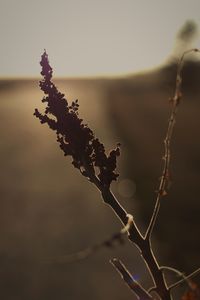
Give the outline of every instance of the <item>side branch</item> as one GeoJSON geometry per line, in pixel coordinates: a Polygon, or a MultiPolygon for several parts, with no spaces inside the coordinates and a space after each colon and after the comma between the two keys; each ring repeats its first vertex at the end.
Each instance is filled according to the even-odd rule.
{"type": "Polygon", "coordinates": [[[171,149],[170,151],[171,144],[171,140],[174,129],[174,127],[176,120],[176,115],[178,107],[179,104],[182,96],[181,90],[182,80],[181,74],[185,55],[186,55],[192,52],[200,52],[200,50],[198,49],[191,49],[189,50],[184,52],[180,59],[178,63],[176,79],[176,83],[174,95],[172,99],[170,99],[172,103],[172,107],[167,130],[166,135],[164,141],[165,150],[163,160],[164,158],[164,163],[162,175],[160,181],[158,192],[154,209],[150,222],[145,235],[145,239],[150,240],[151,236],[160,208],[160,202],[161,198],[167,194],[167,188],[169,181],[169,173],[170,163],[171,149]]]}
{"type": "Polygon", "coordinates": [[[169,285],[169,290],[170,290],[185,282],[188,282],[189,279],[199,274],[200,272],[200,268],[198,269],[187,276],[184,276],[184,278],[178,281],[170,286],[169,285]]]}
{"type": "Polygon", "coordinates": [[[60,264],[67,263],[71,263],[75,261],[83,260],[93,255],[97,252],[103,248],[110,248],[115,246],[115,244],[122,245],[125,243],[124,239],[124,235],[127,234],[130,229],[132,222],[133,218],[132,215],[128,215],[129,219],[127,224],[118,232],[114,234],[108,238],[104,240],[99,243],[97,243],[92,246],[78,252],[74,253],[70,255],[61,256],[53,258],[45,259],[46,264],[47,263],[62,263],[60,264]]]}
{"type": "Polygon", "coordinates": [[[171,139],[175,123],[176,116],[177,110],[178,102],[173,101],[173,105],[168,125],[167,133],[164,142],[165,150],[164,159],[164,163],[163,172],[161,178],[157,195],[156,203],[154,209],[149,225],[147,231],[145,235],[145,239],[150,239],[156,220],[160,209],[160,202],[161,198],[167,194],[166,189],[167,185],[169,181],[169,175],[170,155],[170,149],[171,139]]]}
{"type": "Polygon", "coordinates": [[[136,296],[139,300],[151,300],[153,299],[151,295],[139,284],[129,272],[121,261],[115,258],[111,260],[110,261],[115,268],[120,274],[125,282],[136,296]]]}

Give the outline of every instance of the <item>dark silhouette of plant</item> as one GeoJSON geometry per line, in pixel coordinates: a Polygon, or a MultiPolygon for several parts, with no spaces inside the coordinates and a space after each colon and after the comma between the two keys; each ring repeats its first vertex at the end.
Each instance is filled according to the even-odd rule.
{"type": "Polygon", "coordinates": [[[109,187],[112,181],[116,179],[119,175],[115,173],[116,165],[116,161],[117,157],[120,153],[119,147],[109,153],[109,155],[106,155],[104,146],[95,136],[92,130],[87,125],[83,123],[83,120],[79,118],[78,111],[79,104],[77,99],[69,106],[67,101],[62,93],[59,92],[51,80],[52,76],[52,69],[49,64],[47,55],[45,50],[42,56],[41,64],[42,68],[41,74],[44,78],[40,83],[40,88],[46,95],[41,102],[47,102],[47,106],[45,110],[45,114],[43,116],[36,108],[35,112],[35,116],[39,118],[42,123],[47,123],[52,130],[56,131],[57,136],[57,140],[65,156],[70,155],[72,158],[72,163],[74,167],[79,169],[81,173],[93,182],[94,181],[103,187],[109,187]],[[49,117],[53,115],[53,118],[49,117]]]}
{"type": "Polygon", "coordinates": [[[44,114],[42,114],[36,109],[34,115],[39,119],[42,124],[47,123],[50,128],[56,132],[58,142],[65,156],[71,156],[73,165],[91,182],[97,187],[100,192],[105,203],[110,206],[123,224],[123,229],[112,237],[69,258],[72,259],[81,259],[93,253],[103,246],[110,247],[116,241],[123,243],[122,235],[127,234],[129,240],[138,248],[143,259],[151,276],[153,285],[149,290],[145,290],[140,283],[136,281],[121,261],[115,258],[111,260],[112,264],[121,275],[125,282],[140,300],[147,300],[159,298],[163,300],[172,300],[171,290],[183,282],[187,282],[190,290],[182,299],[187,300],[191,300],[198,299],[193,297],[198,289],[192,290],[189,279],[199,273],[200,268],[188,276],[186,276],[181,272],[171,267],[159,265],[153,251],[152,244],[152,234],[158,215],[162,198],[168,193],[168,184],[170,176],[170,150],[171,140],[176,119],[177,110],[182,96],[181,89],[182,80],[181,75],[183,64],[184,56],[192,51],[199,52],[198,48],[184,52],[178,64],[175,92],[174,95],[170,100],[171,106],[171,111],[164,143],[165,148],[164,153],[164,162],[162,175],[160,181],[154,210],[150,219],[149,225],[144,236],[139,230],[133,216],[125,211],[113,194],[110,189],[111,182],[117,179],[116,166],[117,158],[120,154],[119,143],[115,149],[106,154],[104,145],[95,136],[92,130],[83,121],[79,116],[78,111],[78,100],[73,101],[70,106],[64,94],[60,93],[52,81],[52,69],[49,64],[47,52],[45,50],[40,63],[42,67],[41,75],[44,77],[40,82],[40,87],[46,96],[41,100],[47,104],[44,114]],[[166,281],[165,276],[166,271],[176,272],[182,279],[169,286],[166,281]]]}

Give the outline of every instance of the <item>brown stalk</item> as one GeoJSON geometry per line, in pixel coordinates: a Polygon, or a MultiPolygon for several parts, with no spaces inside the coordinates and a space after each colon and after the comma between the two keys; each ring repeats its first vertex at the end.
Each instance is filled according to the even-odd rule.
{"type": "Polygon", "coordinates": [[[152,296],[135,280],[121,261],[115,258],[110,261],[115,268],[120,274],[125,282],[132,291],[136,296],[139,300],[153,300],[152,296]]]}
{"type": "Polygon", "coordinates": [[[176,84],[175,88],[174,97],[170,99],[172,103],[172,107],[167,130],[166,135],[164,140],[164,144],[165,150],[163,160],[164,158],[164,163],[162,175],[161,177],[157,195],[156,202],[153,213],[151,217],[150,222],[145,235],[145,239],[151,240],[151,236],[155,223],[157,219],[160,208],[160,204],[161,198],[167,194],[167,186],[169,182],[170,165],[171,149],[171,141],[175,123],[176,121],[176,117],[178,106],[180,102],[182,95],[181,90],[182,80],[181,73],[183,66],[184,56],[192,52],[199,52],[199,50],[197,49],[191,49],[184,52],[181,57],[178,64],[176,79],[176,84]]]}
{"type": "Polygon", "coordinates": [[[104,202],[112,208],[125,227],[129,223],[128,237],[130,241],[134,243],[134,245],[138,248],[143,259],[147,267],[150,274],[155,287],[155,290],[162,300],[171,300],[170,292],[167,287],[163,273],[160,269],[151,247],[151,243],[143,237],[134,220],[132,216],[126,212],[124,208],[120,204],[110,190],[111,189],[106,189],[100,185],[98,179],[91,174],[92,177],[90,179],[98,188],[101,191],[104,202]],[[131,217],[131,223],[130,220],[130,215],[131,217]]]}
{"type": "Polygon", "coordinates": [[[200,268],[196,270],[190,274],[186,276],[184,276],[184,278],[169,286],[169,290],[171,290],[176,287],[185,282],[187,282],[189,285],[189,279],[199,274],[200,272],[200,268]]]}

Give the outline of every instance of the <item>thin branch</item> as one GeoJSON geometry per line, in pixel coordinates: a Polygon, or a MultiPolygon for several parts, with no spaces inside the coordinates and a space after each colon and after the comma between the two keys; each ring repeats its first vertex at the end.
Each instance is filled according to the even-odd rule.
{"type": "Polygon", "coordinates": [[[186,276],[182,279],[178,281],[170,286],[169,285],[169,290],[170,290],[185,282],[185,281],[189,281],[187,280],[189,279],[199,274],[200,274],[200,268],[198,269],[187,276],[186,276]]]}
{"type": "Polygon", "coordinates": [[[95,245],[92,247],[90,247],[80,251],[72,254],[70,255],[65,255],[57,257],[51,257],[43,259],[43,263],[48,264],[67,264],[82,260],[83,260],[93,255],[99,249],[99,245],[95,245]]]}
{"type": "Polygon", "coordinates": [[[115,246],[115,244],[117,244],[121,245],[125,243],[123,236],[128,233],[129,230],[132,222],[132,216],[128,214],[128,221],[126,225],[118,232],[106,239],[101,242],[94,245],[78,252],[68,255],[57,257],[45,259],[46,264],[47,263],[57,263],[61,264],[66,263],[66,264],[86,259],[94,254],[103,248],[111,248],[115,246]]]}
{"type": "Polygon", "coordinates": [[[192,52],[200,52],[200,50],[198,49],[191,49],[189,50],[184,52],[180,59],[178,63],[176,79],[176,84],[175,88],[174,97],[171,99],[172,105],[168,126],[166,134],[164,141],[164,147],[165,147],[163,160],[164,158],[164,164],[162,174],[160,181],[159,188],[157,194],[156,202],[152,216],[144,238],[150,240],[151,236],[155,223],[157,219],[160,208],[160,204],[161,198],[167,194],[167,188],[169,181],[169,174],[171,151],[170,146],[171,148],[171,140],[174,129],[174,126],[176,121],[176,117],[178,106],[182,96],[181,92],[181,88],[182,80],[181,73],[183,66],[184,56],[192,52]]]}
{"type": "Polygon", "coordinates": [[[125,282],[136,296],[138,299],[143,300],[151,300],[153,299],[151,295],[137,282],[124,265],[119,259],[113,258],[115,259],[110,260],[110,261],[115,268],[120,274],[125,282]]]}
{"type": "Polygon", "coordinates": [[[173,267],[165,266],[161,266],[160,269],[161,270],[165,271],[166,270],[176,273],[177,275],[181,277],[185,277],[184,273],[173,267]]]}
{"type": "Polygon", "coordinates": [[[183,280],[186,280],[184,281],[188,284],[189,288],[191,285],[190,281],[189,281],[184,273],[177,269],[172,267],[166,266],[161,266],[160,269],[164,271],[170,271],[177,274],[180,278],[181,276],[183,280]]]}
{"type": "MultiPolygon", "coordinates": [[[[182,277],[183,283],[185,280],[185,282],[191,290],[195,287],[193,287],[194,285],[194,283],[190,280],[190,276],[192,275],[187,276],[182,272],[175,268],[166,266],[163,266],[159,268],[164,271],[167,270],[175,273],[180,277],[182,277]]],[[[198,270],[199,273],[199,269],[194,272],[195,274],[191,273],[194,274],[191,276],[194,276],[195,275],[198,270]]]]}

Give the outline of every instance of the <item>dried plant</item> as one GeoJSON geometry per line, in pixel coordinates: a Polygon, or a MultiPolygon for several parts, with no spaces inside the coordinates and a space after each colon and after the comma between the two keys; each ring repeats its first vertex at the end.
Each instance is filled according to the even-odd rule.
{"type": "Polygon", "coordinates": [[[110,247],[116,241],[123,244],[125,233],[128,238],[138,249],[147,267],[152,279],[152,286],[149,290],[145,290],[139,282],[134,279],[134,277],[120,260],[115,258],[111,260],[112,264],[121,275],[123,279],[138,299],[143,300],[157,299],[168,300],[172,299],[172,290],[185,281],[188,285],[189,289],[181,300],[195,300],[199,299],[199,290],[197,286],[191,283],[191,278],[199,273],[200,269],[187,276],[181,272],[171,267],[160,266],[154,254],[152,243],[152,233],[158,216],[162,198],[168,193],[168,186],[170,175],[170,148],[176,117],[177,110],[182,96],[181,90],[182,82],[181,72],[185,55],[191,52],[200,52],[198,49],[193,49],[183,53],[178,64],[174,96],[170,99],[171,109],[166,135],[164,141],[164,154],[163,158],[164,162],[162,174],[159,185],[154,210],[150,219],[149,225],[144,236],[140,231],[135,221],[133,216],[124,209],[113,194],[110,188],[112,181],[117,180],[118,175],[116,169],[117,158],[120,154],[120,145],[118,144],[115,149],[111,150],[109,154],[106,154],[105,147],[95,136],[93,132],[83,121],[79,116],[78,109],[79,107],[78,100],[73,101],[70,106],[64,94],[60,93],[52,81],[52,70],[45,50],[43,54],[40,62],[42,69],[41,74],[44,78],[40,82],[40,87],[46,96],[41,100],[47,104],[44,114],[40,113],[36,108],[34,115],[39,119],[42,124],[47,123],[50,128],[56,132],[57,141],[65,156],[71,156],[73,165],[100,191],[104,203],[111,207],[123,225],[122,230],[108,239],[83,251],[66,258],[67,262],[74,259],[82,259],[95,252],[102,247],[110,247]],[[165,278],[165,271],[169,271],[177,273],[182,279],[169,286],[165,278]]]}

